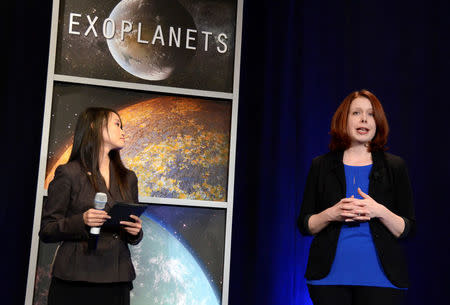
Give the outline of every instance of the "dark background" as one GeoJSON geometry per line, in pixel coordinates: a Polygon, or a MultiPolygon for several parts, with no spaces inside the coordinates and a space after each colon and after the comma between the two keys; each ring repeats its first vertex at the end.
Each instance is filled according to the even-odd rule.
{"type": "MultiPolygon", "coordinates": [[[[312,157],[327,152],[329,121],[340,101],[353,90],[365,88],[376,94],[384,105],[391,127],[389,145],[391,153],[402,156],[408,164],[414,190],[418,228],[417,235],[405,243],[409,256],[411,285],[408,295],[408,304],[442,304],[447,297],[449,284],[449,231],[447,225],[450,214],[448,188],[450,179],[449,144],[450,107],[448,97],[450,58],[450,4],[446,1],[349,1],[247,0],[244,4],[244,13],[233,226],[229,305],[246,304],[305,304],[309,302],[303,277],[310,239],[302,237],[296,230],[295,225],[307,172],[312,157]]],[[[52,1],[9,1],[2,4],[2,43],[3,49],[2,116],[1,133],[6,142],[2,141],[3,172],[1,185],[3,197],[0,216],[2,240],[0,303],[5,304],[23,304],[31,239],[43,117],[52,1]]]]}

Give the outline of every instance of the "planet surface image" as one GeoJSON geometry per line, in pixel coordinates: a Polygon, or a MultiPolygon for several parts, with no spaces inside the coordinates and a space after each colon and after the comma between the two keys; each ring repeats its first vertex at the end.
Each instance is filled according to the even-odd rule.
{"type": "MultiPolygon", "coordinates": [[[[126,136],[126,143],[121,152],[122,159],[127,167],[136,172],[139,182],[139,196],[200,200],[225,201],[227,188],[230,133],[231,103],[226,102],[193,98],[166,96],[161,96],[139,102],[123,108],[119,112],[122,119],[126,136]]],[[[45,183],[45,189],[53,178],[56,167],[67,162],[71,151],[71,138],[63,146],[68,148],[61,152],[54,163],[48,168],[45,183]]]]}
{"type": "MultiPolygon", "coordinates": [[[[195,50],[184,48],[186,39],[181,34],[181,29],[197,30],[193,18],[185,8],[176,0],[123,0],[117,4],[108,17],[116,22],[116,33],[113,38],[107,40],[108,47],[115,61],[125,70],[135,76],[147,80],[158,81],[168,78],[174,70],[183,68],[195,54],[195,50]],[[128,25],[130,32],[122,34],[121,22],[135,20],[128,25]],[[173,29],[173,42],[170,38],[170,28],[175,29],[180,28],[180,36],[177,31],[173,29]],[[178,46],[175,42],[178,37],[178,46]]],[[[115,31],[109,28],[108,32],[115,31]]],[[[193,43],[192,47],[197,46],[193,43]]]]}
{"type": "Polygon", "coordinates": [[[140,217],[143,221],[144,238],[141,243],[134,247],[130,247],[137,276],[133,283],[134,288],[131,292],[131,304],[136,305],[218,305],[221,303],[218,298],[216,288],[212,285],[210,280],[202,265],[181,241],[174,236],[147,213],[145,213],[140,217]]]}

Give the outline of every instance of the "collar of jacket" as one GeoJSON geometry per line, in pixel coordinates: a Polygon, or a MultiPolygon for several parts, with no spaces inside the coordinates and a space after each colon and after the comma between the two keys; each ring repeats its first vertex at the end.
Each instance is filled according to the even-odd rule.
{"type": "MultiPolygon", "coordinates": [[[[369,185],[369,194],[371,193],[373,184],[372,182],[381,180],[383,176],[385,171],[385,167],[384,152],[380,151],[376,152],[371,152],[373,165],[369,177],[369,181],[371,182],[369,185]]],[[[338,178],[342,188],[344,197],[346,192],[345,172],[343,158],[344,151],[336,151],[334,152],[330,152],[332,159],[333,166],[332,170],[338,178]]]]}

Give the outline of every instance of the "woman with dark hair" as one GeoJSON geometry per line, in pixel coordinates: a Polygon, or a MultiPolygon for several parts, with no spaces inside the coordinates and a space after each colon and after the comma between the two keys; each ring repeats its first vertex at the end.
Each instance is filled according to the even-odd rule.
{"type": "Polygon", "coordinates": [[[91,227],[101,227],[109,217],[108,212],[117,201],[138,202],[137,178],[135,173],[125,168],[121,160],[119,150],[124,147],[125,138],[120,117],[116,111],[105,108],[87,108],[79,117],[76,127],[71,155],[68,163],[60,166],[56,169],[54,178],[48,187],[48,197],[44,204],[39,237],[44,242],[60,242],[53,262],[51,283],[48,298],[48,305],[87,304],[129,304],[132,281],[135,277],[135,271],[131,259],[128,244],[138,244],[143,236],[141,221],[137,216],[131,215],[132,221],[122,221],[120,230],[111,230],[103,229],[97,238],[89,234],[91,227]],[[98,191],[107,194],[107,203],[104,210],[94,209],[94,197],[98,191]]]}
{"type": "Polygon", "coordinates": [[[407,265],[398,241],[414,232],[415,220],[411,187],[405,162],[399,157],[385,152],[389,128],[383,108],[377,97],[367,90],[360,90],[352,93],[345,98],[332,118],[330,152],[313,160],[307,179],[298,224],[300,232],[305,235],[314,235],[310,250],[306,273],[307,284],[311,299],[315,305],[402,304],[404,300],[408,282],[407,265]]]}

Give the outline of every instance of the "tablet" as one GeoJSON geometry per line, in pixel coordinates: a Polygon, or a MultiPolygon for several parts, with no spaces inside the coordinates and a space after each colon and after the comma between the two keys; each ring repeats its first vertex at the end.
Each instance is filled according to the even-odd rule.
{"type": "Polygon", "coordinates": [[[103,225],[103,227],[115,227],[120,226],[120,221],[127,221],[134,222],[134,220],[128,216],[130,215],[141,216],[143,212],[147,209],[148,205],[143,203],[141,204],[132,203],[124,202],[117,202],[111,209],[108,214],[111,218],[106,221],[103,225]]]}

